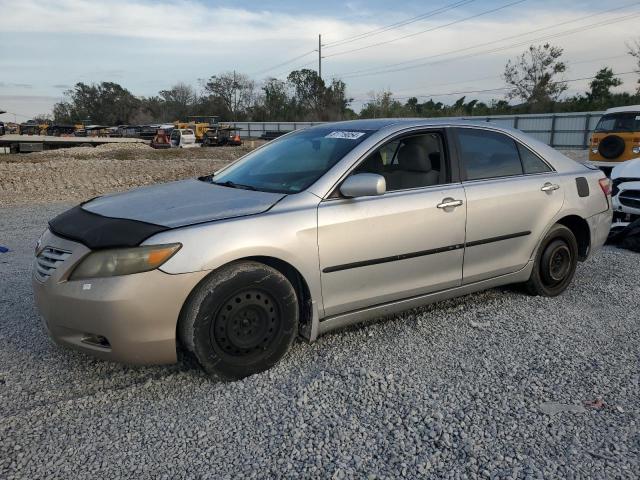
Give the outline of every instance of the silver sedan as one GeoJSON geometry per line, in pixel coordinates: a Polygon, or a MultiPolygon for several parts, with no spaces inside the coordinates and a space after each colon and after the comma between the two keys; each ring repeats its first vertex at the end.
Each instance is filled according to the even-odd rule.
{"type": "Polygon", "coordinates": [[[605,243],[612,218],[609,180],[600,172],[572,160],[518,131],[467,122],[387,119],[326,124],[290,133],[255,150],[213,175],[102,196],[79,205],[53,219],[37,244],[33,275],[35,297],[49,333],[57,342],[105,359],[138,364],[175,363],[179,344],[194,355],[207,372],[225,378],[239,378],[265,370],[282,358],[298,334],[312,341],[325,332],[372,318],[505,284],[522,284],[532,295],[557,296],[571,284],[577,264],[593,255],[605,243]]]}

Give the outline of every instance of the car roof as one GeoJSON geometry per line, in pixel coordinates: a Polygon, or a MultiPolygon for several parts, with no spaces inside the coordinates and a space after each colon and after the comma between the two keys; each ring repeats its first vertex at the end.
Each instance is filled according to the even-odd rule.
{"type": "Polygon", "coordinates": [[[399,129],[406,127],[413,127],[450,126],[477,126],[479,125],[493,129],[507,131],[514,131],[512,128],[504,127],[484,121],[482,116],[477,120],[469,120],[457,117],[448,117],[446,118],[392,118],[370,119],[330,122],[315,125],[311,128],[332,128],[377,131],[387,127],[395,127],[399,129]]]}
{"type": "Polygon", "coordinates": [[[634,112],[640,112],[640,105],[629,105],[631,106],[626,106],[610,108],[605,111],[605,114],[613,113],[634,112]]]}

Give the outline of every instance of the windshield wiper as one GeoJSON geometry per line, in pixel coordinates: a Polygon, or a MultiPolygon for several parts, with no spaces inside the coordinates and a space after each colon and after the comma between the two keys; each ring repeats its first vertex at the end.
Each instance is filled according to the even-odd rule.
{"type": "Polygon", "coordinates": [[[257,189],[256,188],[250,185],[246,185],[237,183],[231,181],[217,182],[213,182],[212,180],[212,183],[218,185],[227,187],[234,188],[249,190],[255,191],[257,189]]]}

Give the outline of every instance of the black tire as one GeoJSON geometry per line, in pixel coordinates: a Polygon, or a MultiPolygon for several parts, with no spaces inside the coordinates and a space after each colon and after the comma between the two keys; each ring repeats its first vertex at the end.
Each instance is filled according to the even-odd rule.
{"type": "Polygon", "coordinates": [[[258,262],[248,261],[230,264],[212,273],[192,292],[183,309],[178,327],[178,336],[184,347],[194,355],[200,364],[210,375],[227,380],[239,379],[269,369],[285,355],[298,333],[299,309],[297,296],[294,288],[284,275],[273,268],[258,262]]]}
{"type": "Polygon", "coordinates": [[[570,284],[574,276],[578,259],[578,245],[574,234],[570,229],[562,225],[556,224],[550,230],[542,242],[536,255],[534,267],[530,277],[525,286],[528,292],[533,295],[553,297],[559,295],[565,291],[570,284]]]}
{"type": "Polygon", "coordinates": [[[624,152],[626,148],[625,140],[621,137],[617,135],[608,135],[599,143],[598,150],[601,156],[607,159],[615,159],[621,156],[624,152]]]}

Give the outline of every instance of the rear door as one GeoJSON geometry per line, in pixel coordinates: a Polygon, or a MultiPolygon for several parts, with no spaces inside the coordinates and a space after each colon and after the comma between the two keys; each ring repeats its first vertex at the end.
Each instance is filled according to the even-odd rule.
{"type": "Polygon", "coordinates": [[[388,186],[385,195],[355,198],[343,198],[337,195],[322,201],[318,208],[318,237],[324,310],[328,316],[461,285],[466,216],[464,190],[458,180],[452,181],[445,131],[419,131],[393,139],[365,159],[352,173],[376,173],[384,176],[388,186]]]}
{"type": "Polygon", "coordinates": [[[544,160],[526,147],[503,133],[485,129],[468,127],[457,129],[457,143],[467,204],[466,246],[463,270],[463,285],[518,271],[525,266],[552,219],[563,205],[564,195],[558,175],[544,160]]]}

